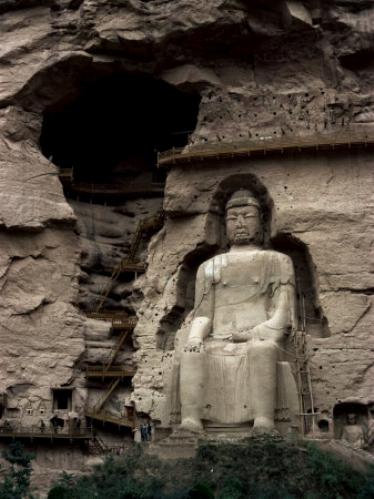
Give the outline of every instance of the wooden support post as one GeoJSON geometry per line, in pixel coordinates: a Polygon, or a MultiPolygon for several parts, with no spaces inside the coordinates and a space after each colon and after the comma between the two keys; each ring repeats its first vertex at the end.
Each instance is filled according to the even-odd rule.
{"type": "Polygon", "coordinates": [[[95,407],[94,412],[100,412],[105,403],[108,399],[119,383],[120,381],[119,377],[112,382],[104,396],[101,400],[95,407]]]}
{"type": "Polygon", "coordinates": [[[111,366],[124,343],[126,339],[128,334],[128,330],[127,329],[123,331],[123,332],[119,339],[119,340],[115,348],[111,354],[109,360],[108,364],[105,366],[105,370],[108,370],[111,366]]]}

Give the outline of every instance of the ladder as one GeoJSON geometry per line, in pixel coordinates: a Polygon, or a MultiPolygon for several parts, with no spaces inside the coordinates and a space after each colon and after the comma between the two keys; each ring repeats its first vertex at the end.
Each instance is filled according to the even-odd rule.
{"type": "Polygon", "coordinates": [[[304,435],[310,431],[315,434],[315,427],[316,423],[315,418],[317,414],[315,410],[313,391],[309,361],[309,356],[307,350],[306,319],[305,310],[305,298],[303,294],[302,299],[302,326],[300,331],[296,331],[294,335],[295,358],[299,401],[302,430],[304,435]]]}
{"type": "Polygon", "coordinates": [[[90,449],[91,454],[98,455],[100,455],[104,453],[107,453],[109,449],[107,447],[103,440],[97,435],[96,435],[92,438],[91,442],[90,449]]]}
{"type": "Polygon", "coordinates": [[[117,280],[118,277],[121,272],[121,262],[119,265],[115,267],[111,275],[109,283],[102,293],[96,306],[94,312],[96,313],[100,311],[105,302],[109,295],[111,290],[112,290],[113,282],[117,280]]]}
{"type": "Polygon", "coordinates": [[[109,370],[117,356],[125,341],[128,335],[129,329],[124,329],[126,330],[123,330],[118,340],[117,344],[113,346],[112,350],[110,352],[108,362],[105,366],[105,370],[109,370]]]}
{"type": "Polygon", "coordinates": [[[124,268],[128,265],[136,264],[136,256],[138,252],[142,238],[145,232],[154,231],[158,230],[162,227],[164,216],[163,211],[159,211],[156,215],[149,217],[144,220],[139,222],[129,248],[128,256],[119,263],[114,269],[112,273],[108,284],[104,289],[95,307],[94,312],[96,313],[101,310],[113,287],[113,282],[115,282],[124,268]]]}
{"type": "Polygon", "coordinates": [[[116,388],[120,381],[120,377],[112,381],[109,386],[107,390],[102,398],[96,405],[94,408],[94,413],[100,413],[101,410],[105,403],[111,395],[116,388]]]}

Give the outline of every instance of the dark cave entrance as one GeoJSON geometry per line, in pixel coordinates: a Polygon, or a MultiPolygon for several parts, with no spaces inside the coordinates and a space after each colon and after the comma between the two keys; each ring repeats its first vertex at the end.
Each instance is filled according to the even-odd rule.
{"type": "Polygon", "coordinates": [[[68,101],[64,100],[46,110],[44,114],[40,142],[41,149],[44,155],[60,168],[73,168],[75,181],[100,183],[115,182],[125,182],[140,175],[153,175],[153,179],[160,178],[156,168],[157,152],[174,147],[182,147],[187,144],[189,135],[194,129],[196,125],[200,99],[198,95],[181,91],[163,81],[144,75],[114,73],[110,75],[86,77],[75,99],[68,101]]]}
{"type": "Polygon", "coordinates": [[[196,126],[200,101],[199,94],[180,90],[164,81],[143,73],[127,73],[114,67],[94,66],[83,71],[72,92],[44,110],[40,146],[43,154],[58,167],[65,194],[74,210],[78,220],[77,228],[81,238],[82,251],[79,306],[86,312],[91,312],[108,309],[133,313],[132,282],[136,276],[132,270],[128,273],[115,271],[123,261],[132,268],[145,261],[148,243],[151,236],[160,229],[158,222],[147,234],[139,232],[143,223],[148,224],[161,213],[166,170],[157,170],[157,152],[186,145],[190,135],[196,126]],[[117,282],[112,281],[113,274],[118,274],[117,282]]]}
{"type": "MultiPolygon", "coordinates": [[[[91,416],[100,400],[106,417],[94,422],[96,427],[104,420],[108,430],[131,436],[130,430],[112,423],[124,417],[121,409],[132,392],[132,374],[134,370],[132,330],[137,310],[142,300],[142,294],[133,286],[138,276],[146,270],[149,239],[163,226],[163,194],[166,172],[157,168],[157,152],[185,146],[196,126],[200,101],[199,94],[182,91],[163,81],[145,74],[120,72],[112,66],[105,68],[96,66],[79,74],[79,83],[73,85],[75,90],[44,111],[40,141],[41,152],[58,168],[58,175],[63,185],[65,194],[77,218],[77,230],[81,252],[78,305],[90,318],[106,321],[112,326],[108,332],[104,330],[86,343],[85,366],[90,368],[86,386],[92,398],[91,416]],[[105,371],[115,377],[104,377],[98,385],[96,374],[105,371]],[[117,372],[127,375],[119,378],[117,372]]],[[[67,402],[64,392],[54,392],[54,408],[65,409],[67,402]]]]}

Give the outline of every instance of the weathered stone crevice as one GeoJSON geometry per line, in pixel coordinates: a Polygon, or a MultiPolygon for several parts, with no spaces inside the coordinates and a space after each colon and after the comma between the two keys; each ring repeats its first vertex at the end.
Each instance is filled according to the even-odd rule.
{"type": "Polygon", "coordinates": [[[279,233],[276,237],[272,239],[272,247],[277,250],[290,256],[293,262],[295,271],[296,292],[299,328],[305,329],[307,333],[314,337],[327,337],[331,335],[328,325],[328,321],[324,314],[319,299],[317,273],[307,246],[298,238],[289,234],[279,233]]]}
{"type": "Polygon", "coordinates": [[[337,288],[336,291],[339,292],[348,292],[354,294],[364,295],[371,296],[374,294],[374,287],[371,287],[367,288],[337,288]]]}

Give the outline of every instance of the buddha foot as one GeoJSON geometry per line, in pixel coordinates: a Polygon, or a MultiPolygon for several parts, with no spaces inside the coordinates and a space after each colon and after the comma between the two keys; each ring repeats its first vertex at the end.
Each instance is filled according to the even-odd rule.
{"type": "Polygon", "coordinates": [[[184,418],[179,428],[183,430],[189,431],[195,433],[199,433],[203,431],[203,427],[202,422],[193,418],[184,418]]]}
{"type": "Polygon", "coordinates": [[[279,432],[273,427],[272,428],[265,426],[255,426],[252,428],[251,435],[252,437],[268,435],[269,436],[279,436],[279,432]]]}

